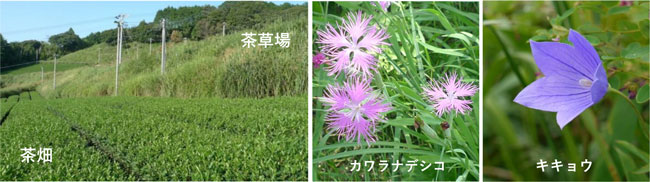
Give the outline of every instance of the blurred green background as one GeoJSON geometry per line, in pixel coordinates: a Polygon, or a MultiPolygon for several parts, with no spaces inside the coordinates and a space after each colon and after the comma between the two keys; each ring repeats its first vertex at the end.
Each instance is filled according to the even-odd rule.
{"type": "Polygon", "coordinates": [[[648,181],[648,124],[648,40],[648,15],[649,2],[634,2],[627,6],[621,5],[620,1],[602,2],[501,2],[484,2],[483,52],[484,70],[484,118],[483,137],[484,180],[633,180],[648,181]],[[609,82],[612,87],[621,91],[622,95],[610,92],[598,103],[588,109],[561,130],[555,120],[555,113],[545,112],[527,108],[512,101],[523,88],[537,79],[540,73],[531,54],[529,40],[548,41],[559,40],[568,44],[567,36],[570,29],[574,29],[586,37],[596,49],[607,70],[609,82]],[[564,163],[559,173],[549,167],[543,172],[535,166],[540,159],[547,161],[549,165],[556,159],[564,163]],[[586,159],[593,162],[591,168],[585,173],[579,164],[586,159]],[[577,163],[576,172],[568,172],[566,163],[577,163]],[[639,110],[643,118],[639,121],[634,109],[639,110]]]}

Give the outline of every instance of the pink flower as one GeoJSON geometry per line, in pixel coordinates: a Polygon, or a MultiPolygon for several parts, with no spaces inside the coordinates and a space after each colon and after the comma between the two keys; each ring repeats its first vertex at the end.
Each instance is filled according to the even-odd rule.
{"type": "Polygon", "coordinates": [[[380,6],[384,11],[388,11],[389,6],[391,5],[391,1],[379,1],[375,2],[371,2],[372,5],[376,6],[380,6]]]}
{"type": "Polygon", "coordinates": [[[320,65],[323,64],[326,58],[324,54],[323,53],[319,53],[313,56],[313,67],[317,69],[320,68],[320,65]]]}
{"type": "Polygon", "coordinates": [[[346,141],[350,141],[356,138],[358,144],[363,138],[370,146],[370,142],[376,142],[376,136],[374,136],[377,121],[382,121],[381,113],[391,110],[390,103],[384,103],[383,99],[378,95],[374,93],[368,82],[358,78],[351,78],[342,86],[338,85],[329,85],[327,89],[324,97],[320,98],[324,105],[329,107],[329,113],[326,119],[328,122],[328,128],[333,129],[341,136],[345,136],[346,141]]]}
{"type": "Polygon", "coordinates": [[[631,0],[620,0],[619,6],[631,6],[633,5],[633,1],[631,0]]]}
{"type": "Polygon", "coordinates": [[[424,95],[432,102],[437,116],[442,116],[443,113],[451,113],[453,110],[454,112],[464,114],[468,111],[472,108],[468,105],[473,102],[470,100],[465,100],[464,97],[468,97],[473,96],[476,92],[478,88],[470,83],[462,83],[462,77],[459,78],[456,73],[452,73],[451,75],[447,74],[441,81],[431,82],[428,86],[423,87],[424,91],[424,95]]]}
{"type": "Polygon", "coordinates": [[[382,51],[378,46],[385,45],[390,45],[383,41],[390,36],[383,30],[378,30],[373,26],[369,26],[372,16],[363,17],[361,10],[356,13],[356,16],[353,12],[348,15],[347,20],[343,20],[342,25],[336,28],[329,24],[327,25],[325,30],[317,31],[319,37],[317,43],[322,44],[321,51],[329,58],[327,62],[329,65],[327,69],[329,76],[338,75],[342,72],[345,72],[347,76],[360,76],[366,78],[372,75],[376,69],[377,59],[370,53],[381,53],[382,51]]]}

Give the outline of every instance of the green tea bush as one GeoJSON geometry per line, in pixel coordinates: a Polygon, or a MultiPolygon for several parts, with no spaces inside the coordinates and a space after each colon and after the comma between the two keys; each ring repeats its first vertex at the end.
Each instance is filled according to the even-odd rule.
{"type": "Polygon", "coordinates": [[[61,99],[20,102],[0,128],[2,136],[0,143],[0,180],[279,180],[302,181],[307,180],[307,153],[306,146],[307,106],[305,98],[285,97],[258,99],[193,99],[126,97],[92,97],[75,99],[61,99]],[[21,163],[21,147],[51,147],[54,151],[52,163],[21,163]]]}

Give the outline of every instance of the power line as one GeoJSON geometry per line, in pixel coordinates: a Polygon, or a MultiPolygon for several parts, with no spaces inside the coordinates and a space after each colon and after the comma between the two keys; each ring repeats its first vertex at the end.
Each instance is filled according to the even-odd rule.
{"type": "MultiPolygon", "coordinates": [[[[114,18],[113,16],[107,16],[109,17],[104,17],[93,19],[64,23],[55,25],[51,25],[39,27],[30,28],[11,31],[3,32],[3,34],[26,33],[46,29],[53,29],[63,27],[68,27],[76,25],[81,25],[97,23],[102,23],[114,18]]],[[[153,13],[141,13],[134,16],[130,16],[133,18],[142,17],[147,15],[151,15],[153,13]]],[[[155,17],[155,12],[154,15],[155,17]]]]}
{"type": "Polygon", "coordinates": [[[68,23],[55,25],[46,26],[40,27],[30,28],[12,31],[5,32],[2,34],[22,33],[27,33],[31,31],[34,31],[46,29],[51,29],[63,27],[67,27],[73,25],[79,25],[88,24],[104,22],[102,20],[110,19],[114,17],[103,17],[101,18],[81,21],[68,23]]]}

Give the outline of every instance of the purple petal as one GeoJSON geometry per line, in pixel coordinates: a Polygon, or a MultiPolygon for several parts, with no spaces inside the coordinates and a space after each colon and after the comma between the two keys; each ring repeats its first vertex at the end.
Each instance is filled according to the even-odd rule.
{"type": "Polygon", "coordinates": [[[351,46],[351,43],[347,40],[343,30],[342,30],[340,26],[338,30],[331,25],[329,23],[323,31],[317,31],[317,33],[319,37],[318,41],[316,43],[322,44],[321,48],[323,53],[328,54],[335,54],[332,52],[335,52],[340,49],[351,46]]]}
{"type": "Polygon", "coordinates": [[[518,94],[514,100],[515,102],[530,108],[546,111],[555,112],[563,110],[568,110],[571,108],[585,104],[593,104],[591,92],[589,88],[580,86],[578,81],[568,80],[562,77],[552,76],[548,76],[539,79],[526,87],[518,94]]]}
{"type": "Polygon", "coordinates": [[[602,63],[594,47],[589,43],[587,39],[577,32],[571,29],[568,37],[569,41],[573,43],[574,50],[574,54],[579,54],[582,58],[580,64],[586,67],[587,70],[589,70],[589,73],[595,73],[597,69],[602,68],[601,63],[602,63]]]}
{"type": "Polygon", "coordinates": [[[603,67],[599,65],[600,68],[598,70],[595,75],[597,79],[594,83],[593,81],[591,89],[592,101],[593,103],[597,103],[603,98],[607,91],[609,86],[607,78],[605,71],[603,67]]]}
{"type": "Polygon", "coordinates": [[[582,64],[586,62],[583,57],[577,53],[573,47],[567,44],[554,42],[537,42],[531,41],[531,51],[537,65],[544,75],[556,75],[564,77],[567,79],[578,81],[581,79],[586,78],[594,81],[593,74],[596,70],[582,64]]]}
{"type": "Polygon", "coordinates": [[[352,80],[345,83],[346,89],[347,92],[351,103],[360,103],[367,98],[372,90],[369,86],[369,83],[366,82],[361,79],[357,78],[348,78],[352,80]]]}
{"type": "Polygon", "coordinates": [[[382,51],[379,47],[379,46],[384,45],[390,45],[389,43],[383,42],[390,37],[386,32],[385,30],[377,30],[376,28],[372,27],[370,28],[369,28],[364,37],[361,41],[360,39],[358,46],[374,52],[381,53],[382,51]]]}
{"type": "Polygon", "coordinates": [[[375,142],[377,137],[373,134],[376,132],[376,123],[367,120],[363,118],[358,119],[360,120],[352,124],[352,132],[349,136],[356,136],[357,140],[357,143],[360,144],[362,140],[362,138],[366,140],[366,142],[369,146],[371,142],[375,142]]]}
{"type": "Polygon", "coordinates": [[[376,98],[373,98],[366,103],[362,106],[363,110],[362,110],[366,117],[370,119],[371,120],[379,120],[380,118],[380,113],[389,111],[391,109],[390,104],[386,103],[381,103],[381,100],[377,100],[376,98]]]}
{"type": "Polygon", "coordinates": [[[384,11],[388,11],[388,7],[390,6],[391,2],[389,1],[380,1],[379,3],[384,11]]]}
{"type": "Polygon", "coordinates": [[[390,6],[391,2],[389,1],[380,1],[376,2],[371,2],[372,5],[381,7],[384,11],[388,11],[388,7],[390,6]]]}
{"type": "Polygon", "coordinates": [[[608,87],[607,76],[599,56],[593,46],[581,35],[577,32],[570,30],[569,39],[573,44],[573,46],[564,43],[548,42],[537,42],[531,41],[531,50],[536,63],[539,68],[546,76],[536,81],[529,85],[520,92],[513,101],[531,108],[545,111],[558,112],[556,117],[558,125],[562,128],[587,108],[600,101],[607,91],[608,87]]]}
{"type": "Polygon", "coordinates": [[[356,51],[352,51],[353,55],[351,64],[350,66],[355,73],[349,75],[357,74],[361,74],[364,78],[368,78],[371,77],[376,68],[375,67],[377,61],[375,57],[372,55],[359,50],[354,50],[356,51]]]}
{"type": "Polygon", "coordinates": [[[368,29],[368,25],[373,17],[371,15],[366,17],[363,16],[362,11],[358,11],[356,15],[355,14],[351,12],[348,14],[347,21],[344,21],[343,24],[344,29],[348,34],[352,40],[354,42],[358,42],[358,41],[360,37],[365,35],[368,29]]]}
{"type": "Polygon", "coordinates": [[[329,121],[328,124],[328,128],[335,130],[339,137],[342,135],[347,135],[349,131],[349,127],[353,122],[352,118],[349,117],[342,113],[336,112],[332,112],[327,116],[326,120],[329,121]]]}
{"type": "Polygon", "coordinates": [[[325,96],[320,99],[324,104],[325,105],[330,107],[331,108],[327,110],[334,111],[339,110],[345,107],[348,102],[349,102],[347,93],[338,86],[329,85],[326,90],[325,96]]]}
{"type": "Polygon", "coordinates": [[[557,123],[560,127],[562,129],[570,122],[581,113],[585,110],[592,105],[587,102],[583,102],[579,104],[581,105],[574,105],[574,107],[570,108],[567,110],[558,111],[556,117],[557,123]]]}

